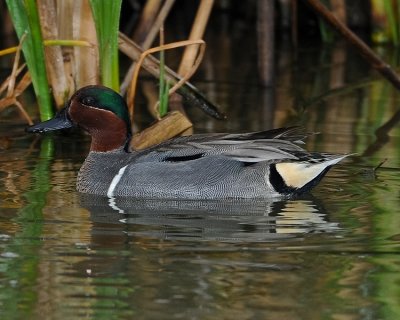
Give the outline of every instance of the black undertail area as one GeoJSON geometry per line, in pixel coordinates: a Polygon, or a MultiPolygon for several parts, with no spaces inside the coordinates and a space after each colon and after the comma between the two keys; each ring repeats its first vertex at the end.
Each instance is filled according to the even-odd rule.
{"type": "Polygon", "coordinates": [[[275,164],[271,164],[270,167],[270,172],[269,179],[271,184],[275,190],[276,191],[280,193],[285,195],[294,193],[296,190],[295,188],[287,186],[282,177],[277,170],[275,164]]]}

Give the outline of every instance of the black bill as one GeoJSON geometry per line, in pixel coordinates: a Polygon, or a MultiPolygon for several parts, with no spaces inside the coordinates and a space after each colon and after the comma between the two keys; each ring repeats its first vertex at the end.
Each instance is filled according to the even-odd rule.
{"type": "Polygon", "coordinates": [[[75,126],[73,122],[68,118],[67,112],[67,108],[63,108],[51,119],[31,126],[26,128],[26,132],[33,133],[43,133],[45,132],[57,130],[69,128],[75,126]]]}

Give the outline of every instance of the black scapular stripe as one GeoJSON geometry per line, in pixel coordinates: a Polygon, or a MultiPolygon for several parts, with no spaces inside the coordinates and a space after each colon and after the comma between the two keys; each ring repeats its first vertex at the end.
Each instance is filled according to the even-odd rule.
{"type": "Polygon", "coordinates": [[[183,156],[168,157],[163,160],[165,162],[176,162],[189,161],[198,159],[203,157],[204,154],[202,153],[198,154],[191,155],[183,156]]]}

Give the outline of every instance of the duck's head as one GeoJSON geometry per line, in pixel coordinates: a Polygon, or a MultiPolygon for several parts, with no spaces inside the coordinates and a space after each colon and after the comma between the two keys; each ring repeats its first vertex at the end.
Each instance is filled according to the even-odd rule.
{"type": "Polygon", "coordinates": [[[54,118],[34,125],[27,128],[27,132],[40,133],[68,128],[77,126],[85,130],[92,136],[91,151],[105,152],[117,149],[125,145],[131,136],[131,125],[127,106],[123,98],[116,92],[106,87],[97,85],[90,85],[82,88],[75,92],[68,102],[65,108],[59,111],[54,118]]]}

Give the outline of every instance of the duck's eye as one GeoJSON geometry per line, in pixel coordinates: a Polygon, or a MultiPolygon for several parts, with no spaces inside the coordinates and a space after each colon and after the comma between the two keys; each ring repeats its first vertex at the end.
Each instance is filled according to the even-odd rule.
{"type": "Polygon", "coordinates": [[[90,96],[87,96],[82,98],[81,103],[87,106],[94,106],[95,104],[95,98],[94,98],[90,96]]]}

